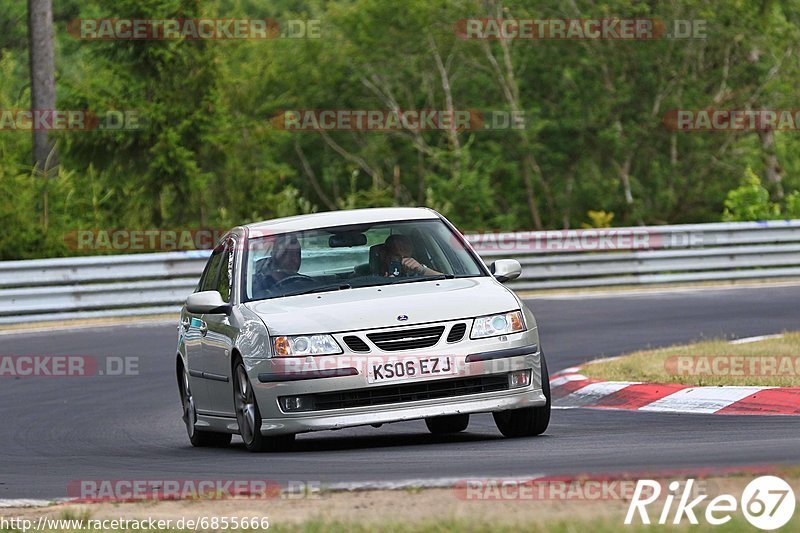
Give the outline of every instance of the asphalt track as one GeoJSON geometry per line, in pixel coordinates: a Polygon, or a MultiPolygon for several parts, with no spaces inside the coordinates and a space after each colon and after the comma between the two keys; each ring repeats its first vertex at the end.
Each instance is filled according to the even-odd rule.
{"type": "MultiPolygon", "coordinates": [[[[174,371],[175,328],[174,324],[100,328],[0,336],[0,355],[47,354],[139,357],[139,376],[0,378],[0,499],[32,498],[43,499],[65,498],[70,480],[251,479],[321,482],[325,484],[398,481],[412,479],[498,477],[542,474],[607,473],[688,468],[800,463],[800,417],[692,415],[589,410],[555,410],[549,430],[543,437],[511,440],[501,438],[490,415],[473,416],[468,432],[447,438],[430,436],[422,421],[298,436],[296,450],[286,454],[247,454],[237,437],[230,449],[192,449],[182,424],[174,371]]],[[[527,302],[536,313],[551,372],[600,356],[611,356],[635,349],[717,337],[737,338],[799,329],[800,286],[676,292],[582,298],[536,298],[527,302]]]]}

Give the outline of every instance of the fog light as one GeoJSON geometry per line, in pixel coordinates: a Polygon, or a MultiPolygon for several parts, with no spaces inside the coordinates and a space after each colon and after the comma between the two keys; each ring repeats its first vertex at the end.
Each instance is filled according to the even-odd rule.
{"type": "Polygon", "coordinates": [[[312,411],[314,408],[314,403],[312,398],[308,396],[288,396],[279,398],[279,405],[284,412],[293,412],[312,411]]]}
{"type": "Polygon", "coordinates": [[[530,369],[526,370],[516,371],[509,373],[509,388],[516,388],[525,387],[530,385],[531,379],[531,373],[530,369]]]}

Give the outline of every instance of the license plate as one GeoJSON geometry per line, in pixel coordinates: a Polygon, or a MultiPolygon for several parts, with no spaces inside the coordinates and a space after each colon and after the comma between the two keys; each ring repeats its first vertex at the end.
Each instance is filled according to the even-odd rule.
{"type": "Polygon", "coordinates": [[[400,358],[388,360],[384,359],[369,362],[367,377],[368,383],[375,383],[415,379],[429,377],[452,375],[457,373],[455,356],[427,356],[416,358],[400,358]]]}

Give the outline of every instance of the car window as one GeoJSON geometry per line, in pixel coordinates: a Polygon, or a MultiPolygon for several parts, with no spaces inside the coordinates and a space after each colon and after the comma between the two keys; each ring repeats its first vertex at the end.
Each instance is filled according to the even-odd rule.
{"type": "Polygon", "coordinates": [[[218,279],[216,286],[217,290],[220,294],[224,302],[230,302],[231,287],[231,283],[233,268],[233,245],[230,241],[221,255],[220,268],[218,279]]]}
{"type": "Polygon", "coordinates": [[[474,256],[464,247],[460,238],[442,220],[419,220],[390,222],[323,228],[308,231],[253,237],[248,241],[243,301],[256,300],[300,294],[305,292],[380,285],[446,277],[470,277],[486,275],[474,256]]]}
{"type": "Polygon", "coordinates": [[[198,287],[199,291],[215,290],[217,287],[216,281],[219,268],[223,258],[223,250],[221,247],[217,247],[213,252],[207,263],[198,287]]]}

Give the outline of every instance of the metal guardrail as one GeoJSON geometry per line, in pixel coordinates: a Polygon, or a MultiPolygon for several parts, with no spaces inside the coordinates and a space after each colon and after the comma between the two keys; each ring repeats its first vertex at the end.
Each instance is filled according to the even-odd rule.
{"type": "MultiPolygon", "coordinates": [[[[800,220],[708,224],[533,232],[466,234],[469,241],[487,263],[502,258],[516,258],[523,266],[522,276],[509,285],[516,290],[572,288],[789,277],[800,276],[800,220]]],[[[209,251],[193,251],[0,262],[0,324],[78,318],[168,313],[176,312],[188,294],[194,290],[208,255],[209,251]]]]}

